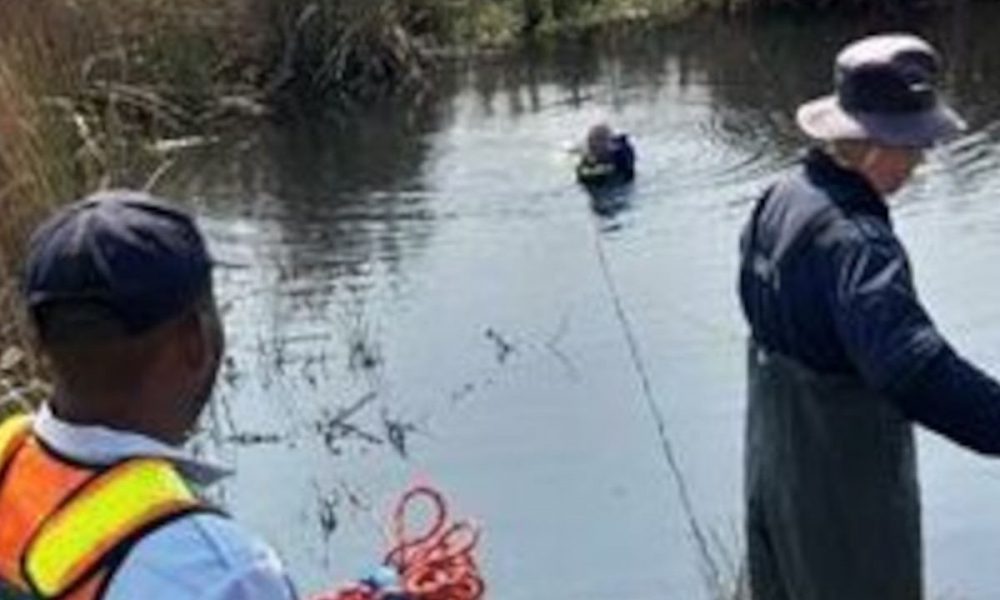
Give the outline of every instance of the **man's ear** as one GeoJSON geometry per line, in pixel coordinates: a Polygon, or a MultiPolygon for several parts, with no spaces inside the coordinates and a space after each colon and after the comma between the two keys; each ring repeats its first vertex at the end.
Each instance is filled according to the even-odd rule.
{"type": "Polygon", "coordinates": [[[200,369],[204,362],[209,351],[208,346],[209,342],[207,331],[206,317],[199,310],[195,309],[188,312],[178,323],[178,334],[180,339],[182,358],[186,367],[195,370],[200,369]]]}

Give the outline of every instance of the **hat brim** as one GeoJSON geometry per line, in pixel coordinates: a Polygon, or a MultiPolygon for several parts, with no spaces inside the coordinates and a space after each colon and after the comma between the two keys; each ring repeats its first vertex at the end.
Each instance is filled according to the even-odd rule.
{"type": "Polygon", "coordinates": [[[844,110],[835,96],[827,96],[803,104],[797,111],[796,121],[801,130],[813,139],[826,141],[845,140],[868,140],[892,146],[927,148],[954,137],[966,129],[965,121],[953,110],[942,102],[930,110],[915,113],[899,114],[851,113],[844,110]]]}

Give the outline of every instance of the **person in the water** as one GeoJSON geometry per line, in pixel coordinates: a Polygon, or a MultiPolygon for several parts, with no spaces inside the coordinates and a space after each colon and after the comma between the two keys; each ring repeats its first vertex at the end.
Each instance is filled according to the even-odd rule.
{"type": "Polygon", "coordinates": [[[593,126],[588,132],[585,149],[576,170],[578,181],[584,185],[593,186],[620,185],[633,181],[635,174],[635,151],[626,134],[616,133],[606,123],[593,126]]]}

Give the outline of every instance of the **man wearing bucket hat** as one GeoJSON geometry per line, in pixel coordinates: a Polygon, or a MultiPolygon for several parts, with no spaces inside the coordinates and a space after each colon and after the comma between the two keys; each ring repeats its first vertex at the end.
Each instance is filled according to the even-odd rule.
{"type": "Polygon", "coordinates": [[[73,203],[40,227],[32,238],[25,267],[24,297],[42,349],[50,357],[56,392],[35,414],[0,421],[0,600],[59,598],[70,600],[291,600],[295,595],[274,551],[201,499],[197,491],[224,476],[226,472],[181,450],[210,397],[225,343],[212,289],[211,261],[193,219],[176,208],[139,192],[107,192],[73,203]]]}
{"type": "Polygon", "coordinates": [[[745,474],[749,573],[755,600],[915,600],[923,597],[919,495],[912,425],[915,421],[981,454],[1000,455],[1000,385],[958,355],[938,332],[915,293],[906,251],[893,231],[886,198],[905,184],[926,148],[963,130],[964,122],[937,97],[938,55],[926,41],[908,34],[882,34],[856,41],[840,51],[835,64],[836,94],[804,104],[796,116],[801,129],[819,143],[792,173],[768,190],[757,203],[741,240],[740,297],[750,328],[745,474]]]}

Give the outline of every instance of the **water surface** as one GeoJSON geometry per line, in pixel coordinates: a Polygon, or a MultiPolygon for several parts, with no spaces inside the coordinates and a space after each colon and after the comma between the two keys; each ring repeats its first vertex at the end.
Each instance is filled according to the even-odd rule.
{"type": "MultiPolygon", "coordinates": [[[[737,235],[754,196],[793,162],[803,146],[789,117],[798,103],[826,91],[834,50],[856,35],[889,27],[890,21],[856,17],[840,21],[789,18],[698,26],[527,49],[515,57],[489,58],[449,69],[420,102],[388,102],[347,116],[290,120],[189,157],[167,191],[193,199],[221,263],[218,276],[231,344],[216,405],[198,446],[233,462],[239,473],[221,492],[232,512],[278,546],[304,591],[356,576],[380,556],[384,545],[379,524],[398,493],[413,481],[428,479],[446,490],[456,510],[484,524],[483,565],[493,598],[508,600],[705,598],[697,554],[599,262],[602,250],[630,321],[701,522],[738,553],[745,331],[734,292],[737,235]],[[599,118],[632,133],[640,155],[639,178],[629,196],[597,206],[574,184],[568,148],[599,118]]],[[[995,7],[968,7],[919,28],[943,48],[951,65],[947,91],[975,127],[969,135],[936,152],[895,206],[898,227],[912,254],[920,290],[942,329],[963,352],[1000,374],[1000,217],[998,155],[1000,64],[995,7]]],[[[929,587],[952,597],[986,599],[1000,596],[1000,503],[1000,467],[928,435],[921,438],[929,587]]]]}

